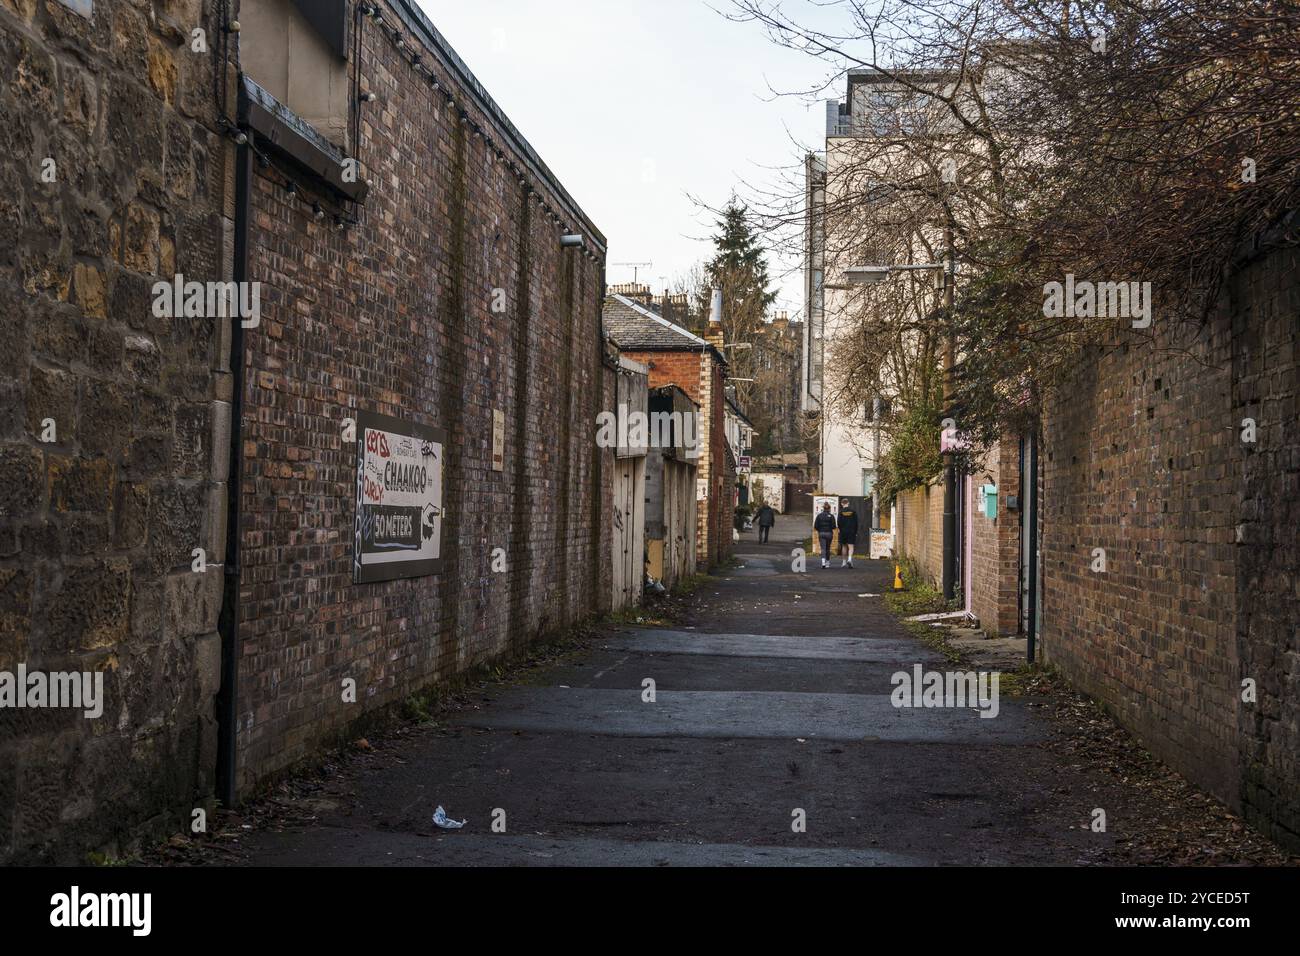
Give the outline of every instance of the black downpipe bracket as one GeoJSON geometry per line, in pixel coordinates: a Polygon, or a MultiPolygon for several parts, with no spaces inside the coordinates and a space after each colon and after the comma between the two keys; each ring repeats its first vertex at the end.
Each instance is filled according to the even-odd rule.
{"type": "MultiPolygon", "coordinates": [[[[237,690],[239,650],[239,607],[241,568],[240,555],[240,494],[243,466],[241,431],[244,396],[244,331],[240,316],[231,317],[230,369],[232,384],[226,514],[226,547],[224,559],[223,597],[218,626],[221,637],[221,687],[217,697],[218,740],[217,757],[217,795],[225,807],[234,807],[237,795],[236,770],[237,690]]],[[[239,284],[248,281],[250,213],[254,152],[248,143],[237,147],[236,164],[233,280],[239,284]]]]}

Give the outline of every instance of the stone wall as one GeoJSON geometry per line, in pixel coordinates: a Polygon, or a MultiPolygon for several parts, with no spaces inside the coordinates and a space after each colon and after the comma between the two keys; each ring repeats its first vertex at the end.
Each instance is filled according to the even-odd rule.
{"type": "Polygon", "coordinates": [[[220,326],[209,318],[158,318],[152,308],[152,283],[179,273],[202,279],[221,278],[227,148],[216,130],[213,57],[190,49],[193,28],[217,36],[210,9],[196,0],[151,3],[95,0],[89,20],[53,0],[2,0],[0,12],[0,119],[7,139],[0,157],[0,378],[0,671],[93,672],[103,677],[103,715],[94,720],[73,709],[0,711],[0,861],[86,862],[88,852],[126,853],[140,836],[176,832],[189,823],[191,808],[209,806],[214,785],[216,726],[213,699],[219,678],[220,644],[216,632],[224,549],[220,484],[226,449],[212,440],[222,427],[220,326]]]}

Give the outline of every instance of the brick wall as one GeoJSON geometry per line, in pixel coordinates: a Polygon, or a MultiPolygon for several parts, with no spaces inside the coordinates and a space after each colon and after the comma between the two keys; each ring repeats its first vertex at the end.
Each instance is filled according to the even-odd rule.
{"type": "Polygon", "coordinates": [[[126,852],[141,837],[180,830],[194,807],[209,805],[214,785],[216,726],[212,699],[219,679],[220,644],[215,631],[220,601],[224,531],[220,507],[225,449],[213,447],[223,411],[218,326],[211,318],[157,318],[152,310],[152,283],[179,273],[206,280],[228,275],[221,257],[227,150],[214,131],[213,57],[181,45],[196,26],[218,36],[208,8],[198,2],[141,3],[96,0],[89,20],[54,2],[3,0],[0,5],[0,115],[6,142],[0,160],[0,419],[0,670],[93,671],[104,677],[103,716],[87,720],[79,709],[5,711],[0,717],[0,861],[85,862],[87,851],[126,852]],[[207,571],[191,570],[195,547],[208,553],[207,571]]]}
{"type": "MultiPolygon", "coordinates": [[[[613,378],[602,365],[602,265],[560,245],[561,228],[543,214],[535,195],[557,208],[563,200],[532,174],[523,185],[458,115],[461,108],[500,145],[510,140],[430,51],[425,57],[458,103],[453,110],[378,28],[363,27],[361,73],[379,100],[364,109],[358,153],[371,189],[357,225],[338,231],[313,221],[302,199],[286,196],[278,167],[261,171],[254,188],[251,277],[263,282],[263,323],[248,334],[241,528],[243,567],[238,739],[239,780],[242,790],[346,733],[360,716],[473,666],[521,651],[529,642],[610,605],[608,507],[613,460],[594,446],[597,413],[613,406],[613,378]],[[351,581],[355,446],[342,440],[342,422],[361,408],[445,429],[443,572],[432,577],[356,586],[351,581]],[[507,421],[504,472],[491,468],[492,409],[502,409],[507,421]],[[358,704],[343,703],[340,688],[345,677],[357,681],[358,704]],[[493,573],[490,558],[493,547],[506,549],[508,572],[493,573]],[[490,311],[496,288],[506,290],[506,314],[490,311]]],[[[568,223],[595,243],[603,242],[588,222],[568,223]]]]}
{"type": "Polygon", "coordinates": [[[967,504],[971,518],[970,606],[983,631],[991,636],[1013,635],[1019,630],[1018,601],[1020,523],[1021,513],[1006,509],[1006,495],[1019,495],[1019,447],[1015,437],[1007,437],[992,448],[967,481],[967,504]],[[985,483],[998,486],[998,511],[995,520],[985,517],[979,487],[985,483]]]}
{"type": "Polygon", "coordinates": [[[896,498],[897,548],[900,557],[911,560],[919,572],[937,587],[941,583],[943,550],[942,530],[943,510],[943,484],[939,483],[908,491],[896,498]]]}
{"type": "Polygon", "coordinates": [[[1293,848],[1300,847],[1300,583],[1300,420],[1300,253],[1294,248],[1270,254],[1241,272],[1232,288],[1233,383],[1230,424],[1239,429],[1243,418],[1256,420],[1258,441],[1240,448],[1236,542],[1236,637],[1241,677],[1257,681],[1257,701],[1237,705],[1241,774],[1241,799],[1246,818],[1293,848]]]}
{"type": "MultiPolygon", "coordinates": [[[[1234,543],[1235,491],[1224,479],[1238,450],[1228,415],[1229,371],[1154,350],[1137,342],[1088,361],[1044,416],[1042,647],[1045,658],[1060,665],[1079,688],[1105,702],[1125,725],[1136,730],[1156,753],[1181,772],[1226,797],[1236,778],[1234,681],[1237,665],[1232,609],[1235,598],[1234,543]],[[1106,573],[1091,571],[1097,548],[1105,550],[1106,573]]],[[[1222,328],[1194,354],[1204,362],[1223,357],[1227,345],[1222,328]]]]}
{"type": "Polygon", "coordinates": [[[1174,340],[1155,318],[1156,345],[1182,347],[1163,351],[1135,334],[1123,346],[1087,357],[1044,415],[1042,526],[1042,642],[1045,658],[1059,665],[1076,685],[1098,699],[1167,763],[1292,846],[1300,844],[1297,683],[1297,505],[1300,448],[1296,351],[1300,289],[1296,252],[1292,250],[1263,256],[1237,273],[1220,309],[1194,339],[1174,340]],[[1250,416],[1260,423],[1257,443],[1242,442],[1241,421],[1250,416]],[[1260,687],[1256,704],[1241,701],[1241,679],[1254,678],[1260,687]],[[1091,571],[1096,547],[1105,550],[1106,573],[1091,571]]]}
{"type": "MultiPolygon", "coordinates": [[[[963,479],[966,512],[971,515],[969,550],[963,537],[963,560],[969,555],[970,607],[985,632],[993,636],[1014,634],[1018,631],[1019,513],[1005,510],[1005,495],[1019,493],[1018,445],[1013,437],[994,446],[971,476],[963,479]],[[984,517],[978,486],[989,483],[999,487],[999,514],[995,520],[984,517]]],[[[910,559],[932,585],[941,587],[943,566],[943,490],[942,475],[934,484],[899,495],[895,503],[897,519],[897,542],[900,556],[910,559]]],[[[959,533],[965,536],[967,525],[963,514],[959,533]]],[[[965,588],[966,568],[956,586],[965,588]]]]}

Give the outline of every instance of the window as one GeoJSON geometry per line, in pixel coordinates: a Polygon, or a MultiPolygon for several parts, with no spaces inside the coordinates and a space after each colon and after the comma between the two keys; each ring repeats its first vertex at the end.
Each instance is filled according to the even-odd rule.
{"type": "Polygon", "coordinates": [[[355,146],[347,142],[351,103],[350,79],[346,57],[349,26],[348,5],[342,0],[243,0],[240,6],[240,55],[243,72],[281,103],[335,145],[346,151],[355,146]]]}

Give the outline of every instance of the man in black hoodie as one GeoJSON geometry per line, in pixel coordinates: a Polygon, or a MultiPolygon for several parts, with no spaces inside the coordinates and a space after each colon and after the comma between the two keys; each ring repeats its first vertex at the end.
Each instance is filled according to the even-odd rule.
{"type": "Polygon", "coordinates": [[[764,503],[760,508],[756,515],[759,532],[759,543],[766,543],[770,534],[771,529],[775,522],[775,510],[769,505],[764,503]]]}
{"type": "Polygon", "coordinates": [[[853,568],[853,556],[858,530],[858,516],[848,499],[841,499],[838,519],[839,543],[847,557],[842,562],[841,567],[853,568]]]}
{"type": "Polygon", "coordinates": [[[831,506],[829,502],[824,502],[821,512],[817,514],[814,523],[814,530],[819,539],[822,552],[822,568],[830,568],[831,544],[836,528],[836,521],[830,510],[831,506]]]}

